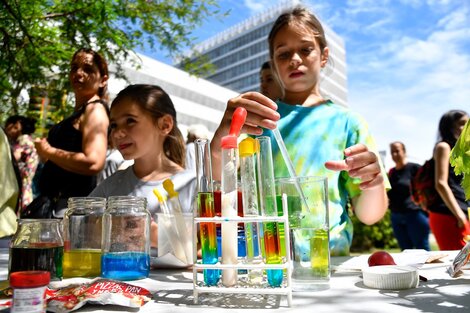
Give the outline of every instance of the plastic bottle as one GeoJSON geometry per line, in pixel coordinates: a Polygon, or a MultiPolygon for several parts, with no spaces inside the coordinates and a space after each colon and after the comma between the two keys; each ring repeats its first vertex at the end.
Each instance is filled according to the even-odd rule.
{"type": "Polygon", "coordinates": [[[10,285],[13,290],[13,298],[11,310],[10,312],[35,313],[45,312],[46,308],[46,302],[45,298],[46,288],[50,281],[50,273],[47,271],[22,271],[18,272],[10,273],[10,285]]]}

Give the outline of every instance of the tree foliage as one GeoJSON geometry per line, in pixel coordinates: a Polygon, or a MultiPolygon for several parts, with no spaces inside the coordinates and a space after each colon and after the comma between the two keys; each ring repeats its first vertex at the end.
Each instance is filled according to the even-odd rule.
{"type": "MultiPolygon", "coordinates": [[[[185,50],[191,47],[193,42],[192,31],[210,15],[221,15],[215,0],[95,0],[0,0],[0,109],[3,114],[25,113],[27,108],[21,95],[23,91],[35,86],[43,88],[48,93],[59,90],[59,94],[50,98],[65,99],[64,95],[69,88],[67,72],[71,58],[76,50],[82,47],[90,47],[100,52],[111,63],[117,67],[117,77],[123,77],[122,65],[125,59],[138,50],[146,50],[165,51],[166,56],[177,57],[185,50]]],[[[201,70],[197,65],[193,64],[186,70],[201,70]]]]}
{"type": "Polygon", "coordinates": [[[390,210],[387,210],[385,216],[378,222],[369,226],[360,222],[354,214],[350,214],[354,228],[354,232],[351,250],[353,252],[368,252],[374,248],[383,249],[395,249],[399,248],[398,243],[393,233],[390,210]]]}

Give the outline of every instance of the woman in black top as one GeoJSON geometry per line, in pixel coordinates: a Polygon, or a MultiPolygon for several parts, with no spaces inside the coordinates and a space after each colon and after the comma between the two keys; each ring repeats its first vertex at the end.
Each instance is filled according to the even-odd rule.
{"type": "Polygon", "coordinates": [[[96,187],[96,174],[100,172],[104,166],[107,146],[107,132],[109,124],[108,109],[106,102],[108,97],[107,92],[108,72],[107,63],[101,55],[90,49],[80,49],[74,55],[71,63],[70,80],[75,96],[75,104],[74,113],[56,125],[50,130],[47,139],[37,139],[35,143],[36,148],[42,160],[46,161],[39,183],[40,194],[53,198],[60,199],[53,215],[57,217],[62,217],[68,197],[77,196],[86,196],[96,187]]]}
{"type": "Polygon", "coordinates": [[[410,181],[420,166],[415,163],[407,162],[405,145],[401,142],[397,142],[390,143],[390,149],[392,158],[396,165],[389,173],[389,180],[392,188],[388,191],[389,205],[391,212],[391,220],[394,233],[401,249],[421,249],[430,250],[429,243],[429,237],[430,229],[427,215],[422,209],[411,200],[410,193],[410,181]]]}
{"type": "Polygon", "coordinates": [[[450,110],[441,117],[439,124],[439,135],[438,142],[435,146],[433,155],[435,162],[435,187],[441,198],[428,208],[430,212],[429,215],[431,229],[441,250],[459,250],[464,247],[465,243],[470,237],[470,225],[467,216],[468,207],[470,207],[470,201],[465,201],[465,197],[463,189],[461,186],[462,176],[457,176],[449,163],[450,157],[450,153],[462,131],[465,124],[469,118],[468,114],[461,110],[450,110]]]}

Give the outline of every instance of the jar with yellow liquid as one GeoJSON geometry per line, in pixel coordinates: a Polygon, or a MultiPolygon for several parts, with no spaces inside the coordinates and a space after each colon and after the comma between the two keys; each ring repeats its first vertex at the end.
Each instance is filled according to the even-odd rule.
{"type": "Polygon", "coordinates": [[[102,218],[106,205],[106,199],[98,197],[72,197],[68,199],[68,208],[64,216],[64,246],[63,277],[96,277],[101,275],[101,248],[102,226],[102,218]]]}

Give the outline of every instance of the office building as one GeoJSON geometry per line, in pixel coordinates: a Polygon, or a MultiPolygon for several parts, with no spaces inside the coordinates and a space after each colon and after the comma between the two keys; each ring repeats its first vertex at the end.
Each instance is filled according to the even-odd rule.
{"type": "MultiPolygon", "coordinates": [[[[187,126],[194,124],[204,124],[212,134],[215,131],[221,120],[228,100],[238,95],[237,93],[201,78],[198,78],[176,68],[143,55],[137,54],[137,61],[141,66],[137,68],[129,62],[123,66],[128,82],[111,75],[109,83],[109,91],[112,100],[122,88],[123,89],[129,84],[151,84],[158,85],[164,89],[170,96],[177,112],[177,116],[179,127],[184,132],[187,126]]],[[[116,71],[115,67],[112,63],[110,69],[111,74],[116,71]]]]}
{"type": "MultiPolygon", "coordinates": [[[[267,37],[274,22],[281,13],[298,5],[309,6],[298,1],[284,1],[270,8],[263,12],[227,29],[197,45],[195,49],[201,54],[207,57],[210,62],[215,65],[215,72],[203,77],[217,84],[236,91],[240,93],[248,91],[259,91],[259,71],[262,64],[269,59],[267,37]]],[[[344,40],[323,23],[330,52],[330,61],[322,74],[321,93],[341,105],[347,106],[347,85],[346,56],[344,40]]]]}

